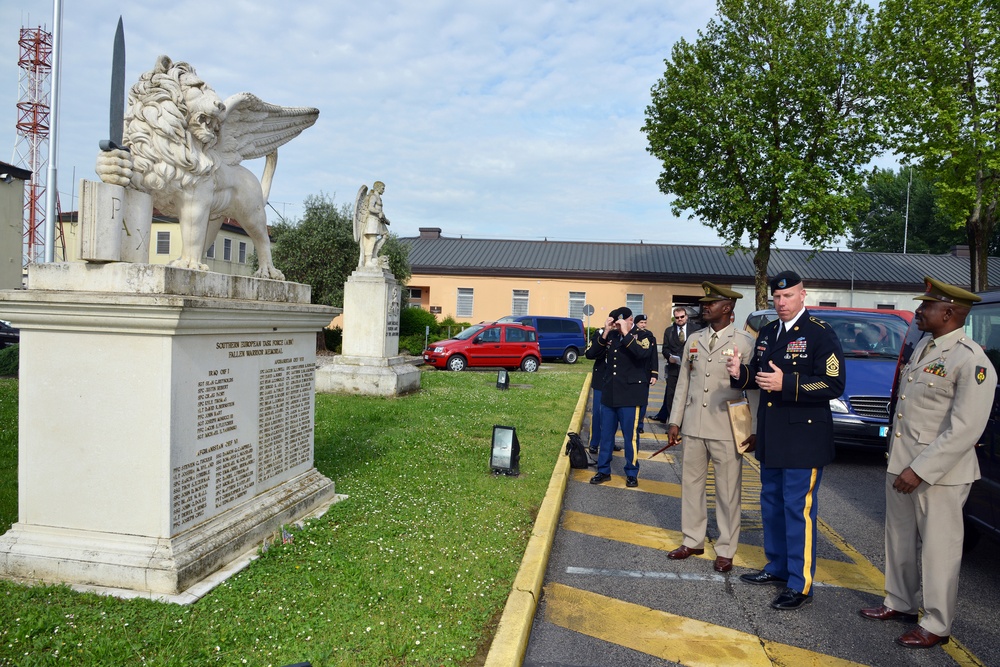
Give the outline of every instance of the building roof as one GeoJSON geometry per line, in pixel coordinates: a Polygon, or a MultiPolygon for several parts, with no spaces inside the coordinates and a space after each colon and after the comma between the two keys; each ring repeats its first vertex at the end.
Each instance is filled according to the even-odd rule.
{"type": "Polygon", "coordinates": [[[0,180],[5,180],[8,178],[16,178],[25,181],[30,181],[32,174],[31,170],[24,169],[8,163],[0,161],[0,180]]]}
{"type": "MultiPolygon", "coordinates": [[[[706,279],[731,283],[753,282],[753,255],[738,251],[730,256],[725,247],[657,244],[501,240],[442,237],[438,228],[421,228],[421,236],[400,238],[409,246],[409,263],[414,274],[537,277],[630,279],[657,282],[700,282],[706,279]]],[[[959,246],[950,254],[942,255],[772,249],[768,274],[792,270],[802,275],[806,282],[836,288],[872,289],[910,291],[923,288],[923,277],[929,275],[948,283],[967,286],[971,277],[967,248],[959,246]]],[[[989,257],[989,284],[1000,285],[1000,258],[989,257]]]]}

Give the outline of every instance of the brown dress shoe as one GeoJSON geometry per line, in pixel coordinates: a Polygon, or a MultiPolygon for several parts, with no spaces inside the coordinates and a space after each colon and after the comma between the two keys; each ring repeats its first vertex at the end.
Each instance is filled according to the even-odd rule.
{"type": "Polygon", "coordinates": [[[714,566],[714,570],[721,573],[727,572],[731,570],[733,565],[733,559],[720,556],[718,556],[715,561],[714,566]]]}
{"type": "Polygon", "coordinates": [[[881,621],[892,620],[896,620],[908,623],[916,623],[918,619],[916,613],[907,613],[894,610],[883,605],[873,608],[863,608],[858,611],[859,615],[868,619],[881,621]]]}
{"type": "Polygon", "coordinates": [[[928,649],[940,644],[946,644],[949,640],[949,636],[939,636],[932,633],[919,626],[896,638],[896,643],[907,648],[928,649]]]}
{"type": "Polygon", "coordinates": [[[683,545],[668,553],[668,558],[676,560],[680,560],[685,559],[693,555],[701,555],[704,553],[704,549],[697,549],[691,548],[685,545],[683,545]]]}

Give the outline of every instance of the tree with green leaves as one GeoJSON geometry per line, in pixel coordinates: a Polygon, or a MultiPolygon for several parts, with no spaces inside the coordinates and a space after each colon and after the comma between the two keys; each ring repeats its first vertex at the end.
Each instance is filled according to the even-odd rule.
{"type": "Polygon", "coordinates": [[[768,265],[776,234],[798,235],[819,249],[842,235],[865,203],[856,195],[864,182],[863,168],[880,149],[876,123],[874,55],[869,35],[872,12],[864,2],[849,0],[718,0],[718,13],[692,43],[682,39],[674,45],[663,76],[654,87],[643,130],[649,141],[648,149],[664,166],[657,183],[662,193],[675,197],[670,204],[676,216],[687,210],[720,235],[734,252],[748,236],[754,256],[757,307],[766,306],[768,265]]]}
{"type": "Polygon", "coordinates": [[[863,193],[868,203],[866,214],[851,225],[849,247],[858,251],[900,253],[922,253],[944,254],[953,247],[964,243],[964,232],[956,228],[951,219],[939,206],[936,188],[920,169],[905,167],[897,171],[889,169],[877,169],[870,174],[863,193]]]}
{"type": "Polygon", "coordinates": [[[885,93],[889,106],[889,131],[899,154],[920,162],[937,186],[941,207],[956,220],[964,222],[971,258],[970,286],[977,291],[988,289],[987,249],[997,226],[997,204],[1000,194],[1000,13],[995,0],[882,0],[878,16],[878,47],[885,76],[885,93]]]}
{"type": "MultiPolygon", "coordinates": [[[[343,307],[344,285],[350,275],[358,267],[359,247],[353,236],[353,209],[347,204],[337,207],[332,196],[309,196],[304,202],[305,210],[301,220],[293,223],[281,222],[271,228],[273,244],[272,253],[274,264],[284,273],[287,280],[312,285],[312,303],[343,307]]],[[[407,260],[408,247],[401,243],[396,235],[391,234],[382,249],[382,255],[389,257],[390,268],[399,283],[404,284],[412,274],[407,260]]]]}

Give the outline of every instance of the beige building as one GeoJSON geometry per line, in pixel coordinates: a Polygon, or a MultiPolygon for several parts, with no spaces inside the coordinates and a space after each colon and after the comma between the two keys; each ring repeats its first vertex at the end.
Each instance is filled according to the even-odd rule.
{"type": "Polygon", "coordinates": [[[22,287],[24,205],[25,191],[25,182],[30,180],[31,172],[0,161],[0,289],[14,289],[22,287]]]}
{"type": "MultiPolygon", "coordinates": [[[[202,260],[212,271],[232,275],[252,275],[253,271],[249,263],[249,259],[254,250],[253,242],[235,220],[223,224],[214,243],[208,249],[202,260]]],[[[150,238],[149,264],[166,264],[180,256],[182,242],[179,224],[175,219],[165,217],[154,212],[150,238]]],[[[78,261],[80,242],[76,212],[63,215],[63,233],[65,240],[65,255],[62,257],[62,249],[57,246],[56,261],[78,261]]]]}

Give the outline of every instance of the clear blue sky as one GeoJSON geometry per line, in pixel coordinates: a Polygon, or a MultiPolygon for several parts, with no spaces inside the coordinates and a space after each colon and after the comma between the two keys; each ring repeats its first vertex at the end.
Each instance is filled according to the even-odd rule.
{"type": "MultiPolygon", "coordinates": [[[[190,62],[222,98],[246,90],[271,103],[320,108],[319,122],[281,150],[270,201],[280,214],[296,220],[308,195],[323,193],[352,204],[359,185],[385,181],[384,208],[397,235],[411,236],[422,226],[441,227],[445,235],[502,238],[716,244],[716,233],[696,221],[675,218],[655,183],[659,170],[641,131],[650,89],[663,72],[663,61],[678,38],[694,39],[714,12],[714,3],[698,0],[640,0],[614,4],[596,0],[486,0],[477,2],[378,0],[368,3],[323,0],[153,3],[144,1],[64,0],[58,179],[62,210],[75,208],[73,176],[92,179],[98,141],[106,137],[112,41],[119,14],[124,15],[128,88],[159,54],[190,62]]],[[[20,26],[53,28],[52,0],[6,0],[0,7],[0,160],[12,160],[18,95],[18,37],[20,26]]],[[[779,241],[779,247],[802,247],[799,243],[779,241]]],[[[250,165],[259,176],[263,164],[250,165]]]]}

